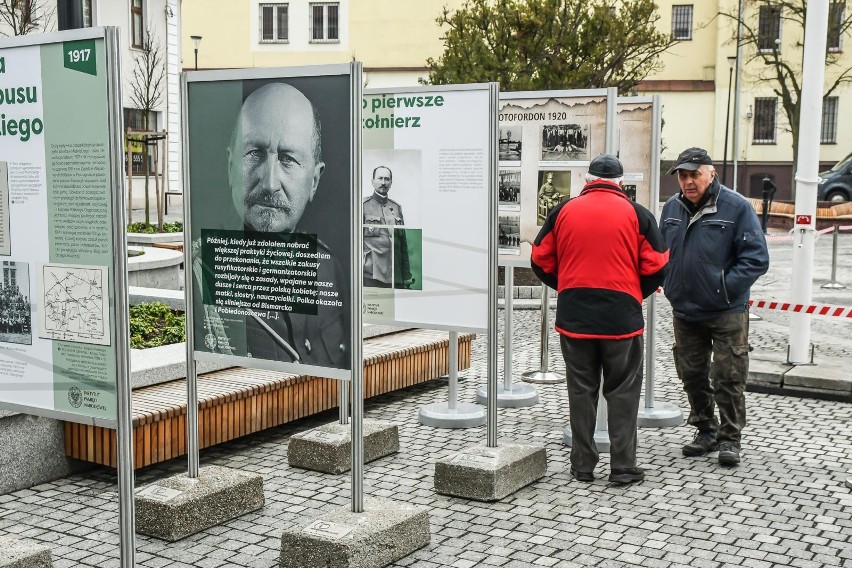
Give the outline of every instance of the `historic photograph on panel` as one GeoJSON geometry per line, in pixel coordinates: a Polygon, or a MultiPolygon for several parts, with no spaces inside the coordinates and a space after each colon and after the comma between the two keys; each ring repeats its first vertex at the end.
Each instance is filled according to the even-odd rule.
{"type": "Polygon", "coordinates": [[[566,171],[543,170],[539,171],[538,180],[537,205],[537,225],[542,226],[550,210],[557,205],[570,197],[571,181],[571,171],[566,171]]]}
{"type": "Polygon", "coordinates": [[[514,169],[502,168],[499,171],[498,196],[498,206],[499,210],[508,211],[520,211],[520,195],[521,173],[521,169],[514,169]]]}
{"type": "Polygon", "coordinates": [[[520,255],[520,215],[499,215],[498,220],[498,254],[509,254],[520,255]]]}
{"type": "Polygon", "coordinates": [[[420,230],[421,207],[419,201],[422,195],[421,188],[422,156],[420,150],[404,150],[384,149],[380,150],[364,150],[363,155],[363,174],[370,179],[363,180],[362,222],[363,228],[362,258],[364,262],[363,271],[364,287],[376,288],[422,289],[421,243],[420,230]]]}
{"type": "Polygon", "coordinates": [[[542,126],[541,161],[590,161],[589,140],[589,124],[556,124],[542,126]]]}
{"type": "Polygon", "coordinates": [[[523,127],[520,125],[514,125],[510,126],[501,126],[499,129],[499,161],[520,161],[522,156],[522,139],[523,127]]]}
{"type": "Polygon", "coordinates": [[[339,369],[349,369],[351,295],[349,287],[351,236],[349,205],[351,199],[350,80],[348,75],[317,76],[194,82],[188,85],[190,179],[193,250],[192,276],[195,302],[196,350],[237,356],[339,369]]]}
{"type": "Polygon", "coordinates": [[[32,345],[32,322],[31,299],[29,283],[29,264],[21,262],[2,261],[2,280],[0,280],[0,342],[32,345]]]}

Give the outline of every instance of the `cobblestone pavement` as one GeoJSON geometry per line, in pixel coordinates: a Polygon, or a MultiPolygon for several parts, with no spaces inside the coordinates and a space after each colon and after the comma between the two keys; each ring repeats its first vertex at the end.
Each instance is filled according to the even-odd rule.
{"type": "MultiPolygon", "coordinates": [[[[643,483],[622,489],[605,483],[609,462],[604,454],[596,472],[599,479],[588,485],[570,479],[567,448],[561,444],[561,429],[567,422],[567,397],[564,385],[538,386],[542,401],[532,408],[499,410],[500,439],[545,445],[550,463],[546,477],[497,503],[478,503],[434,494],[432,478],[435,460],[471,445],[484,444],[486,429],[444,430],[419,426],[417,414],[423,404],[446,400],[445,379],[368,401],[365,412],[369,418],[392,420],[400,425],[401,452],[366,466],[365,493],[422,505],[430,509],[432,536],[430,544],[394,566],[440,567],[505,566],[691,566],[695,567],[852,566],[852,492],[843,483],[852,465],[852,404],[748,393],[748,426],[744,433],[742,466],[731,470],[719,467],[714,456],[684,459],[679,447],[693,435],[690,428],[640,429],[639,461],[649,474],[643,483]]],[[[137,535],[137,566],[152,568],[276,567],[282,530],[302,518],[349,504],[349,477],[294,470],[286,464],[287,443],[292,434],[336,419],[336,413],[330,412],[201,452],[202,465],[215,464],[261,473],[265,480],[266,505],[259,511],[172,544],[137,535]]],[[[113,471],[97,469],[0,497],[0,533],[37,541],[52,547],[55,567],[118,566],[117,488],[113,471]]],[[[687,406],[675,376],[670,355],[671,331],[669,306],[661,299],[656,338],[657,399],[687,406]]],[[[538,310],[515,311],[515,374],[538,367],[538,310]]],[[[772,243],[772,268],[753,290],[757,299],[787,299],[790,270],[790,243],[772,243]]],[[[849,359],[849,323],[814,317],[812,328],[818,356],[849,359]]],[[[763,350],[786,350],[786,314],[766,312],[752,327],[752,343],[763,350]]],[[[824,291],[817,286],[829,280],[830,238],[822,238],[817,246],[814,300],[825,303],[852,305],[852,291],[824,291]]],[[[473,367],[462,374],[460,399],[473,402],[476,387],[485,381],[485,346],[481,336],[475,344],[473,367]]],[[[181,459],[137,472],[138,485],[186,469],[181,459]]],[[[852,284],[852,236],[841,242],[840,280],[852,284]]],[[[556,336],[550,335],[550,368],[562,371],[556,336]]]]}

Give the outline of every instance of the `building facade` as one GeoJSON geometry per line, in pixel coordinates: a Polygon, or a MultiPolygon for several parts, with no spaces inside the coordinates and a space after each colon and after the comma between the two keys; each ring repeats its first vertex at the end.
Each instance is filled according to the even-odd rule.
{"type": "MultiPolygon", "coordinates": [[[[35,25],[28,33],[35,33],[98,26],[116,26],[120,31],[122,90],[122,103],[125,127],[141,131],[144,126],[144,115],[134,102],[133,71],[141,55],[148,33],[163,56],[164,81],[160,89],[160,99],[148,116],[148,130],[167,131],[168,173],[165,177],[166,189],[181,191],[180,106],[180,0],[21,0],[21,5],[28,5],[34,12],[33,20],[35,25]]],[[[132,146],[130,154],[134,200],[133,207],[138,208],[144,206],[144,166],[141,152],[137,146],[132,146]]],[[[2,35],[13,35],[10,29],[0,29],[2,35]]],[[[153,182],[148,189],[153,200],[153,182]]]]}

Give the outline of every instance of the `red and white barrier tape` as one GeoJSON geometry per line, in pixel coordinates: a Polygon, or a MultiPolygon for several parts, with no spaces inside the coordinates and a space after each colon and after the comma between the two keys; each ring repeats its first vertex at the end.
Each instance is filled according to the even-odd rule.
{"type": "Polygon", "coordinates": [[[815,305],[793,304],[785,302],[761,300],[750,300],[749,303],[752,307],[772,310],[789,311],[797,313],[802,313],[835,317],[852,318],[852,307],[846,307],[827,305],[815,305]]]}

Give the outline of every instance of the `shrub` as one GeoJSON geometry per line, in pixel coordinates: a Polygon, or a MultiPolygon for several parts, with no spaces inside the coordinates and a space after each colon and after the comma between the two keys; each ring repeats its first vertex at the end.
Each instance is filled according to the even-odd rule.
{"type": "MultiPolygon", "coordinates": [[[[158,232],[156,225],[147,224],[144,222],[136,222],[128,225],[127,228],[128,232],[135,233],[140,233],[153,234],[158,232]]],[[[182,222],[178,221],[170,222],[163,223],[163,228],[162,232],[165,233],[182,232],[182,222]]]]}
{"type": "Polygon", "coordinates": [[[141,349],[177,343],[185,341],[185,315],[181,312],[176,312],[166,305],[159,302],[135,305],[130,307],[130,340],[131,348],[141,349]]]}

